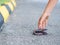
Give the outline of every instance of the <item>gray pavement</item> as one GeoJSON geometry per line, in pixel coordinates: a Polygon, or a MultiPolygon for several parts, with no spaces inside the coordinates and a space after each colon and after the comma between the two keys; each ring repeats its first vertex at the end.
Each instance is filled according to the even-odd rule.
{"type": "Polygon", "coordinates": [[[52,13],[49,19],[48,24],[46,28],[49,29],[47,31],[48,35],[44,36],[36,36],[32,35],[33,30],[38,28],[37,27],[38,20],[42,13],[45,7],[46,3],[34,2],[26,3],[28,2],[23,3],[25,2],[21,2],[21,0],[17,0],[17,6],[14,12],[13,11],[13,15],[12,13],[7,22],[7,23],[4,24],[5,27],[4,27],[2,32],[0,32],[0,45],[60,45],[60,5],[58,4],[57,4],[52,13]]]}

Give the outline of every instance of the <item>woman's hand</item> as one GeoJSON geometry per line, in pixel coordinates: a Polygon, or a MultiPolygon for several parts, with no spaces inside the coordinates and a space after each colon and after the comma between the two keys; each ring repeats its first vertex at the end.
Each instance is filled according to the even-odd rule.
{"type": "Polygon", "coordinates": [[[46,25],[47,25],[48,19],[49,16],[47,15],[42,15],[39,19],[38,24],[38,28],[41,29],[45,29],[46,25]]]}
{"type": "Polygon", "coordinates": [[[57,4],[58,0],[49,0],[49,1],[43,13],[43,14],[39,19],[38,24],[38,28],[41,29],[45,29],[45,28],[47,24],[48,18],[56,4],[57,4]],[[48,14],[49,14],[49,15],[48,16],[48,14]]]}

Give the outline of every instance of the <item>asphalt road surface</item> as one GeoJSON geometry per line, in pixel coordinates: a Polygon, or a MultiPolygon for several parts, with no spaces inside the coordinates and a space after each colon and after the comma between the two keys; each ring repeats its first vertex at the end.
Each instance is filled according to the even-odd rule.
{"type": "Polygon", "coordinates": [[[13,14],[12,13],[7,22],[7,23],[4,24],[4,27],[2,32],[0,32],[0,45],[60,45],[60,5],[58,4],[57,4],[52,13],[50,17],[49,18],[48,24],[46,28],[49,30],[46,31],[48,34],[49,35],[37,36],[32,35],[33,30],[38,28],[37,27],[38,20],[42,13],[47,3],[34,2],[26,3],[28,2],[23,2],[20,0],[15,1],[17,2],[17,6],[14,11],[13,14]]]}

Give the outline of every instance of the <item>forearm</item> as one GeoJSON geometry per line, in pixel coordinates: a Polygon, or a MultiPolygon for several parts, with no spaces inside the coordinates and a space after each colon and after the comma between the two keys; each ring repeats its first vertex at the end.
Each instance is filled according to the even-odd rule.
{"type": "Polygon", "coordinates": [[[38,28],[43,29],[45,29],[48,19],[48,18],[56,4],[58,0],[49,0],[49,1],[42,15],[39,19],[38,26],[38,28]]]}
{"type": "Polygon", "coordinates": [[[49,0],[49,1],[42,15],[50,15],[53,9],[58,1],[59,0],[49,0]]]}

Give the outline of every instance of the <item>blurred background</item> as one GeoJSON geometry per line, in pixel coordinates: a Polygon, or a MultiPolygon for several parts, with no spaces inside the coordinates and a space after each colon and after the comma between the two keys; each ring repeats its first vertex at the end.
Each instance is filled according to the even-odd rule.
{"type": "Polygon", "coordinates": [[[60,0],[58,2],[51,14],[50,18],[49,16],[48,24],[46,28],[49,29],[47,31],[48,35],[38,36],[36,36],[32,35],[33,31],[33,30],[37,29],[38,25],[37,27],[38,20],[43,12],[46,5],[48,1],[49,0],[16,0],[17,5],[13,14],[12,13],[8,20],[6,24],[5,22],[5,25],[3,26],[5,26],[3,30],[0,35],[0,45],[60,45],[60,3],[59,5],[60,1],[60,0]]]}
{"type": "MultiPolygon", "coordinates": [[[[47,0],[20,0],[23,2],[40,2],[45,3],[49,1],[47,0]]],[[[60,1],[60,0],[57,2],[59,3],[60,1]]]]}

